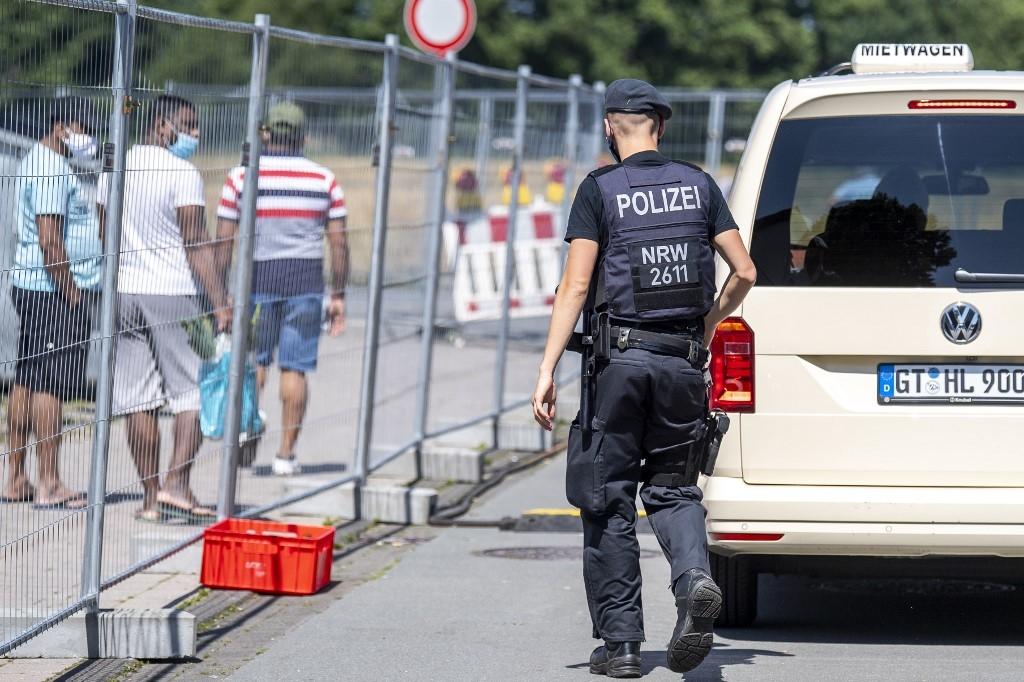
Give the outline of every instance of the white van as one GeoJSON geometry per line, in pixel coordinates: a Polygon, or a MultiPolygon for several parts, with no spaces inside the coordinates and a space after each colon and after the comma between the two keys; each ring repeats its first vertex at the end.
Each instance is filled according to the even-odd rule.
{"type": "Polygon", "coordinates": [[[976,72],[967,45],[874,45],[858,45],[852,61],[818,77],[779,84],[764,100],[733,183],[730,205],[757,267],[758,283],[735,317],[723,323],[713,345],[713,404],[735,414],[714,474],[704,485],[714,573],[725,594],[722,625],[744,625],[755,619],[758,572],[869,571],[969,577],[1024,573],[1014,560],[1024,553],[1024,72],[976,72]],[[902,557],[914,560],[869,560],[865,557],[902,557]]]}

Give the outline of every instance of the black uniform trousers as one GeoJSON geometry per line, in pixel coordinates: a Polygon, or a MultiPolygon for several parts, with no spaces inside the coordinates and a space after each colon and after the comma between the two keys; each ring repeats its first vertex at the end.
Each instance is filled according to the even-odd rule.
{"type": "MultiPolygon", "coordinates": [[[[619,350],[613,347],[611,360],[598,366],[591,436],[583,437],[577,418],[570,430],[567,461],[567,498],[580,509],[584,530],[584,578],[594,637],[610,642],[644,641],[638,541],[634,532],[637,518],[636,495],[640,484],[642,460],[679,453],[704,435],[706,408],[703,372],[691,366],[686,359],[635,349],[619,350]]],[[[671,567],[672,583],[689,570],[697,567],[709,572],[705,518],[701,491],[697,486],[679,487],[645,485],[639,490],[648,519],[671,567]]]]}

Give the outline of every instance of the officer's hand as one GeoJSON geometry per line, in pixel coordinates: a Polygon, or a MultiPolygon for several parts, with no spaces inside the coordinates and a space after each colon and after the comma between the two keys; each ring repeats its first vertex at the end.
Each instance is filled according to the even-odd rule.
{"type": "Polygon", "coordinates": [[[556,414],[556,389],[551,373],[541,372],[535,390],[532,401],[534,416],[538,424],[547,431],[552,431],[552,423],[556,414]]]}

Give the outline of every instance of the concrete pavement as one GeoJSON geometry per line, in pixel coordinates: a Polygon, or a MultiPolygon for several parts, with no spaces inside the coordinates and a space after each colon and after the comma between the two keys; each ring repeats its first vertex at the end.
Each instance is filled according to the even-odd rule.
{"type": "MultiPolygon", "coordinates": [[[[269,647],[230,678],[240,680],[422,679],[427,680],[590,680],[586,662],[593,645],[582,586],[579,533],[516,533],[487,528],[452,528],[409,552],[392,570],[346,595],[269,647]]],[[[719,632],[712,656],[685,680],[1020,680],[1019,662],[1024,654],[1024,624],[1018,616],[1024,606],[1024,595],[1008,587],[979,582],[824,580],[763,576],[759,620],[754,628],[719,632]]],[[[680,680],[664,666],[664,647],[676,618],[667,585],[669,569],[652,535],[642,535],[644,599],[648,639],[642,656],[646,680],[680,680]]],[[[476,520],[500,518],[534,506],[566,506],[560,489],[565,459],[558,458],[499,488],[471,513],[476,520]]]]}

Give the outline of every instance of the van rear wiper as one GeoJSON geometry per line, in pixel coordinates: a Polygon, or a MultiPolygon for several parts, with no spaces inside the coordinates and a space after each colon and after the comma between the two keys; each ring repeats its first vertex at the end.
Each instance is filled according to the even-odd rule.
{"type": "Polygon", "coordinates": [[[1019,283],[1024,284],[1024,273],[973,273],[959,267],[955,272],[954,277],[957,282],[962,283],[1019,283]]]}

